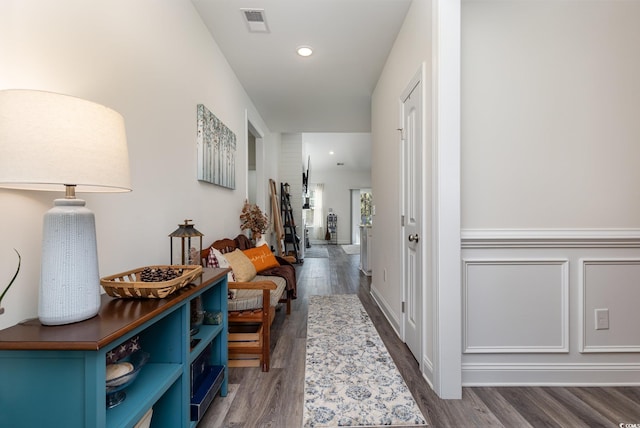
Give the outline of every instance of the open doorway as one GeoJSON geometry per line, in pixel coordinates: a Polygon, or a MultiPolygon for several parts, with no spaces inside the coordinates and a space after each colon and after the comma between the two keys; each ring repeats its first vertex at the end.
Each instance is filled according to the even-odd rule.
{"type": "Polygon", "coordinates": [[[371,191],[370,187],[365,189],[351,189],[351,243],[355,245],[361,244],[361,226],[370,227],[372,218],[371,213],[371,191]]]}
{"type": "Polygon", "coordinates": [[[263,135],[253,124],[247,117],[247,182],[246,197],[249,203],[256,204],[263,209],[267,208],[268,183],[264,173],[264,152],[263,135]]]}
{"type": "Polygon", "coordinates": [[[250,204],[256,204],[257,179],[256,172],[256,138],[254,134],[249,130],[247,137],[247,166],[248,170],[247,181],[247,198],[250,204]]]}

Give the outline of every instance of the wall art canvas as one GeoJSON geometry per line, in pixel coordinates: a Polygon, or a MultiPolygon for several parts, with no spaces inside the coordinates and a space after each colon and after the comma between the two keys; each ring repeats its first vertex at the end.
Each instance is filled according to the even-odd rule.
{"type": "Polygon", "coordinates": [[[197,109],[197,139],[198,161],[198,180],[207,182],[231,189],[235,189],[235,167],[236,145],[236,135],[202,104],[198,104],[197,109]]]}

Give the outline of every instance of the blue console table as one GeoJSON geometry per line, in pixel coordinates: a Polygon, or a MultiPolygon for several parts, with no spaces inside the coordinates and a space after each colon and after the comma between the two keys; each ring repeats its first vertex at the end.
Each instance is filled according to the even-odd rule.
{"type": "Polygon", "coordinates": [[[191,421],[191,363],[207,349],[209,365],[223,367],[223,377],[219,387],[220,396],[226,396],[228,384],[227,351],[227,269],[204,268],[202,277],[164,299],[113,299],[103,294],[101,309],[96,317],[82,322],[60,326],[42,326],[37,319],[26,321],[0,331],[0,427],[62,427],[66,428],[105,427],[132,427],[153,407],[152,427],[195,427],[199,421],[191,421]],[[139,334],[142,349],[150,354],[150,358],[132,385],[127,388],[125,401],[111,409],[106,409],[105,368],[106,353],[139,334]],[[194,337],[190,336],[191,301],[200,295],[205,311],[218,311],[222,313],[222,323],[218,325],[202,325],[194,337]]]}

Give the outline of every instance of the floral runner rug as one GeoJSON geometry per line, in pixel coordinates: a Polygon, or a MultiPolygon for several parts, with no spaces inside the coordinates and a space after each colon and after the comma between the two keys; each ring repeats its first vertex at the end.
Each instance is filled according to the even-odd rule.
{"type": "Polygon", "coordinates": [[[356,295],[332,295],[328,296],[311,296],[309,302],[306,356],[303,424],[304,428],[334,427],[423,426],[427,425],[409,390],[361,303],[356,295]]]}

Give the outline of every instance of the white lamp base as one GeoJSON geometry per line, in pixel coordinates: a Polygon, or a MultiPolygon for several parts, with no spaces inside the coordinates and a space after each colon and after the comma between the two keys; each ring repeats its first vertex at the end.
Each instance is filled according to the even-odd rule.
{"type": "Polygon", "coordinates": [[[56,199],[53,207],[44,215],[41,270],[38,317],[43,325],[57,325],[73,323],[89,319],[97,314],[100,306],[100,291],[94,213],[85,207],[85,201],[80,199],[56,199]]]}

